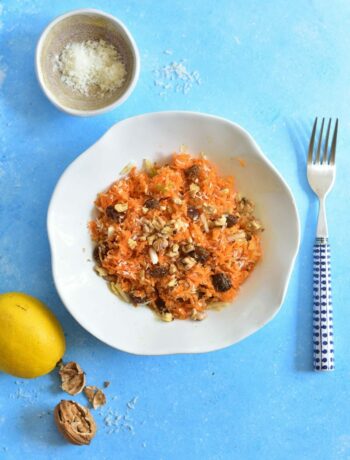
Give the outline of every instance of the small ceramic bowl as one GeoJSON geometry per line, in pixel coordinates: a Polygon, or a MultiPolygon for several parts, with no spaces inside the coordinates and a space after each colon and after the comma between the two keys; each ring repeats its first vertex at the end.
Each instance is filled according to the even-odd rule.
{"type": "Polygon", "coordinates": [[[70,114],[80,116],[90,116],[100,114],[111,110],[122,103],[130,96],[138,80],[140,68],[140,61],[138,49],[134,40],[125,25],[112,16],[101,11],[93,9],[81,9],[70,12],[59,17],[49,24],[40,37],[36,50],[36,71],[39,82],[45,94],[56,107],[70,114]],[[55,59],[69,42],[81,42],[87,40],[97,40],[102,39],[114,45],[118,51],[126,68],[127,76],[123,85],[119,88],[100,97],[91,95],[87,96],[73,90],[62,82],[59,71],[55,65],[55,59]]]}

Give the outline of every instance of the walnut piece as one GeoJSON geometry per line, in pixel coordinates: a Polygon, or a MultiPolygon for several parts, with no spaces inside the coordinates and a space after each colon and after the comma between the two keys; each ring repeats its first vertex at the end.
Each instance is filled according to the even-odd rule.
{"type": "Polygon", "coordinates": [[[62,400],[54,409],[54,418],[58,429],[67,440],[73,444],[78,445],[89,445],[96,432],[96,424],[89,410],[85,407],[73,401],[66,400],[62,400]]]}
{"type": "Polygon", "coordinates": [[[106,404],[106,397],[102,390],[99,389],[95,386],[86,386],[84,389],[84,393],[94,409],[97,409],[105,404],[106,404]]]}
{"type": "Polygon", "coordinates": [[[85,374],[81,368],[77,363],[73,362],[69,362],[66,364],[61,366],[60,371],[59,369],[59,374],[61,378],[61,389],[71,395],[76,395],[82,392],[82,391],[85,386],[85,374]]]}

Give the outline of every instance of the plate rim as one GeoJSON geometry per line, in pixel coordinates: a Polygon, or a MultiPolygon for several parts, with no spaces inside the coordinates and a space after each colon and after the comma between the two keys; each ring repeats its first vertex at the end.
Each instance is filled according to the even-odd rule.
{"type": "Polygon", "coordinates": [[[260,147],[252,136],[243,127],[236,123],[223,117],[202,112],[182,110],[172,110],[170,111],[164,111],[148,112],[123,119],[115,123],[102,134],[96,141],[69,163],[60,176],[53,190],[48,207],[46,224],[51,258],[51,267],[54,284],[57,292],[64,306],[77,323],[82,327],[90,334],[102,342],[117,350],[125,352],[130,354],[144,356],[150,356],[198,354],[212,352],[222,350],[242,341],[257,332],[271,321],[278,313],[281,309],[287,293],[291,277],[299,251],[300,245],[300,220],[295,198],[289,186],[281,174],[268,158],[264,154],[260,147]],[[92,333],[81,318],[78,319],[69,306],[69,302],[66,301],[64,293],[59,289],[55,259],[53,237],[54,230],[51,222],[56,196],[61,184],[70,170],[76,163],[89,154],[92,149],[116,127],[127,123],[134,120],[156,116],[194,116],[223,122],[229,126],[233,127],[247,137],[254,147],[255,152],[270,169],[276,174],[288,195],[294,211],[294,217],[296,236],[296,243],[293,254],[291,258],[283,289],[280,294],[280,299],[275,303],[279,306],[258,326],[256,326],[242,337],[234,341],[230,341],[221,345],[209,345],[206,347],[201,346],[199,350],[193,347],[190,351],[168,351],[162,348],[152,352],[133,351],[127,347],[118,347],[99,335],[92,333]]]}

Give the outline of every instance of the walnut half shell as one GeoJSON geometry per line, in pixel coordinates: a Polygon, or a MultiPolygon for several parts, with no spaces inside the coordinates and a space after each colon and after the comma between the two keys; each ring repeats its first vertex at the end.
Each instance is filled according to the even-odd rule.
{"type": "Polygon", "coordinates": [[[96,424],[88,408],[85,407],[73,401],[65,400],[61,400],[61,402],[55,407],[54,414],[55,421],[58,429],[67,440],[73,444],[78,445],[89,445],[96,432],[96,424]]]}
{"type": "Polygon", "coordinates": [[[61,388],[66,392],[71,395],[76,395],[82,392],[82,391],[85,386],[85,374],[81,368],[77,363],[73,362],[69,362],[66,364],[61,366],[60,371],[59,369],[59,374],[61,378],[61,388]]]}

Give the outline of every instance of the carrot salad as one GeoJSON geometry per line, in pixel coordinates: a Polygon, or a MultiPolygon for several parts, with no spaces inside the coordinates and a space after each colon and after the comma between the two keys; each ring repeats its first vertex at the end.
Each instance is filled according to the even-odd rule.
{"type": "Polygon", "coordinates": [[[186,153],[173,154],[169,163],[161,166],[145,161],[142,171],[133,166],[125,176],[117,180],[105,191],[100,193],[94,202],[99,216],[88,224],[95,245],[94,254],[96,272],[108,281],[112,291],[123,299],[135,305],[146,304],[166,322],[175,319],[186,319],[203,320],[206,315],[206,310],[218,302],[230,302],[236,295],[240,286],[250,274],[261,257],[260,234],[262,230],[261,223],[253,216],[254,208],[252,202],[235,191],[233,178],[219,176],[216,166],[204,157],[194,158],[186,153]]]}

